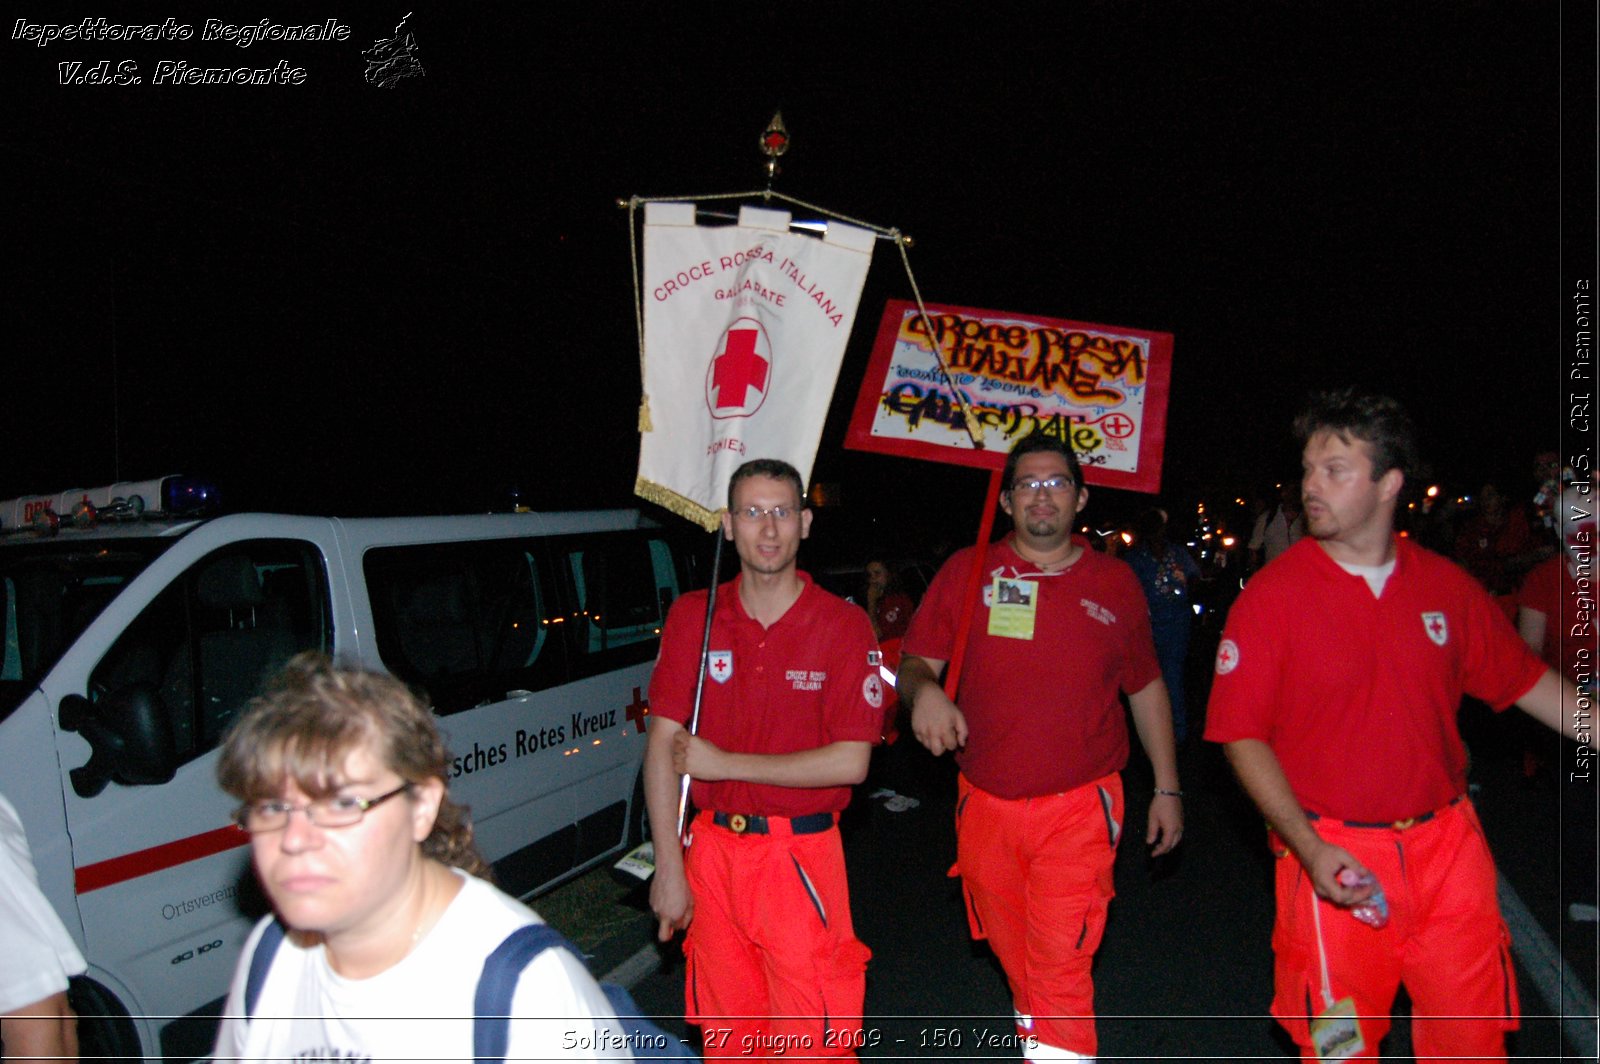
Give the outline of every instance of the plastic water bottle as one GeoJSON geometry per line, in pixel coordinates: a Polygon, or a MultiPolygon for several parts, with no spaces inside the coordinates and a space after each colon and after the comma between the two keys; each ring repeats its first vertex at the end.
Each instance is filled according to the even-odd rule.
{"type": "Polygon", "coordinates": [[[1375,876],[1370,873],[1358,874],[1347,868],[1339,872],[1337,877],[1342,886],[1355,887],[1371,885],[1374,889],[1369,897],[1351,908],[1351,913],[1354,918],[1374,928],[1385,927],[1389,919],[1389,908],[1383,891],[1375,876]]]}

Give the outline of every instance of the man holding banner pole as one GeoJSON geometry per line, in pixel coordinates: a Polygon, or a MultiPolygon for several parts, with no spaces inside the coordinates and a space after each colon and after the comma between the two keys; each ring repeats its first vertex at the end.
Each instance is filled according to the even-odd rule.
{"type": "Polygon", "coordinates": [[[684,595],[670,609],[652,682],[644,783],[656,857],[650,898],[663,942],[684,928],[687,965],[686,1020],[701,1027],[706,1057],[792,1055],[853,1057],[863,1008],[868,948],[854,936],[837,818],[868,769],[871,747],[880,736],[884,695],[876,643],[864,612],[820,589],[796,568],[797,551],[812,523],[799,473],[785,462],[754,459],[732,472],[722,530],[740,557],[740,574],[717,590],[708,650],[700,657],[707,592],[684,595]],[[676,828],[679,776],[690,776],[696,815],[681,845],[676,828]],[[688,731],[700,669],[706,673],[697,733],[688,731]]]}
{"type": "Polygon", "coordinates": [[[1145,838],[1155,856],[1172,850],[1182,835],[1183,813],[1168,699],[1153,645],[1148,611],[1136,577],[1124,563],[1095,552],[1072,534],[1076,516],[1088,500],[1078,460],[1069,443],[1053,435],[1034,434],[1015,445],[1002,470],[1000,508],[1014,521],[1014,534],[999,542],[954,554],[937,574],[905,637],[897,691],[911,707],[913,734],[936,755],[953,750],[961,768],[957,810],[958,860],[973,938],[987,938],[1006,971],[1026,1060],[1093,1060],[1096,1049],[1091,968],[1113,892],[1112,867],[1124,815],[1121,777],[1130,746],[1118,690],[1127,694],[1137,734],[1155,770],[1155,789],[1145,838]],[[940,688],[938,676],[955,656],[963,616],[974,616],[955,701],[940,688]],[[968,575],[977,550],[985,549],[982,587],[968,598],[968,575]]]}

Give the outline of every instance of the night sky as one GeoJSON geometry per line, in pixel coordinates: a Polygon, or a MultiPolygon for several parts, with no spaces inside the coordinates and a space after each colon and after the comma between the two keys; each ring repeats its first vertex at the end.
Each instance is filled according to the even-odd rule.
{"type": "MultiPolygon", "coordinates": [[[[1164,495],[1174,501],[1239,491],[1298,472],[1287,423],[1308,390],[1358,382],[1394,392],[1413,408],[1438,472],[1463,491],[1493,474],[1522,490],[1534,451],[1558,445],[1564,302],[1574,276],[1593,276],[1593,76],[1569,57],[1593,39],[1593,6],[1532,3],[1206,3],[983,5],[875,4],[356,4],[17,4],[12,20],[187,23],[197,34],[184,42],[24,42],[6,22],[0,159],[7,181],[4,406],[8,419],[0,497],[179,472],[211,474],[235,506],[335,513],[457,512],[488,507],[514,484],[538,508],[632,503],[639,381],[624,197],[740,191],[763,185],[758,135],[779,108],[793,137],[777,190],[914,236],[911,261],[927,300],[1173,332],[1176,336],[1164,495]],[[199,39],[208,19],[346,24],[348,41],[238,45],[199,39]],[[303,69],[298,86],[153,85],[160,61],[303,69]],[[381,89],[364,81],[362,53],[409,12],[423,74],[381,89]],[[58,63],[136,62],[140,85],[58,85],[58,63]],[[1582,91],[1562,93],[1563,17],[1570,79],[1582,91]]],[[[884,300],[911,296],[892,246],[879,245],[815,472],[841,485],[850,508],[900,527],[974,523],[983,473],[843,451],[844,427],[884,300]]]]}

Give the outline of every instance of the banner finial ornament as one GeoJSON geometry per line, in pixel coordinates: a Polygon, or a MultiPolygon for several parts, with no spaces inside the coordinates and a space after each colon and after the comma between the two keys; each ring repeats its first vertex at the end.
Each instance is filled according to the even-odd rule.
{"type": "Polygon", "coordinates": [[[776,160],[788,150],[790,138],[782,119],[781,111],[775,114],[760,137],[760,149],[767,158],[766,168],[769,183],[780,171],[776,160]]]}

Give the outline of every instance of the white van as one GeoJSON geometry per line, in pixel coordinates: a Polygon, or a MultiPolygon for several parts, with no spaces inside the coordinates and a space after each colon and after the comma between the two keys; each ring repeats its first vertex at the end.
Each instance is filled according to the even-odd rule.
{"type": "Polygon", "coordinates": [[[350,520],[252,513],[203,519],[135,513],[135,488],[174,506],[183,485],[163,480],[0,506],[0,606],[0,787],[21,813],[42,885],[91,965],[72,988],[84,1057],[187,1059],[206,1055],[240,946],[266,904],[249,870],[246,836],[229,821],[233,803],[213,778],[219,739],[264,678],[296,651],[314,648],[391,673],[428,693],[454,753],[452,792],[472,809],[479,843],[507,892],[526,897],[615,855],[642,832],[640,780],[649,677],[667,607],[692,577],[666,532],[632,510],[350,520]],[[91,522],[94,508],[122,518],[91,522]]]}

